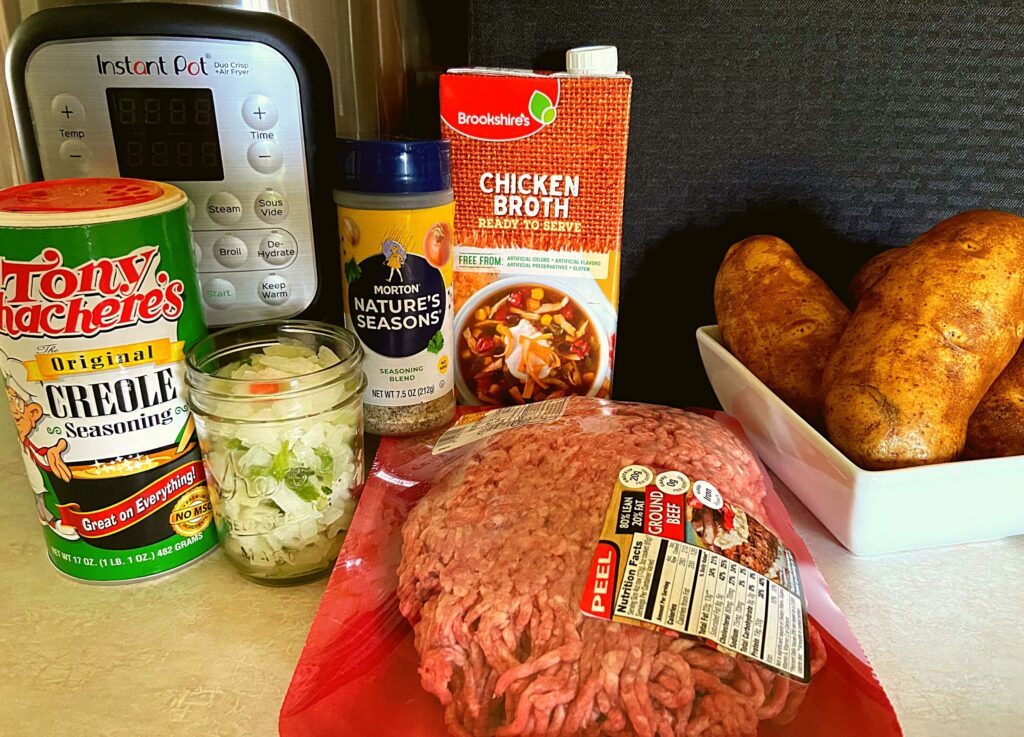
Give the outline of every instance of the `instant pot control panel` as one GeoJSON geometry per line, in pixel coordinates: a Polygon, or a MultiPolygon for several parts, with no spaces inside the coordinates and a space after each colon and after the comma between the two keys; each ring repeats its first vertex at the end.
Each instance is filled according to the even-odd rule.
{"type": "MultiPolygon", "coordinates": [[[[193,249],[207,320],[213,326],[301,315],[332,320],[332,309],[325,304],[315,307],[323,281],[337,283],[336,221],[330,195],[329,172],[314,172],[316,138],[308,128],[320,124],[310,113],[312,100],[297,71],[303,67],[274,45],[260,41],[174,34],[165,19],[128,33],[123,22],[111,19],[105,28],[117,35],[46,39],[37,44],[15,46],[25,59],[22,70],[8,59],[8,73],[16,102],[20,95],[19,130],[30,178],[53,179],[92,176],[123,176],[171,182],[187,192],[193,236],[193,249]]],[[[122,16],[146,5],[57,9],[36,15],[52,15],[62,28],[75,28],[68,11],[113,8],[122,16]]],[[[179,5],[174,8],[178,16],[213,10],[179,5]]],[[[333,138],[330,85],[327,90],[328,140],[333,138]]],[[[281,18],[250,13],[250,17],[285,24],[281,18]]],[[[227,11],[229,20],[239,12],[216,9],[216,17],[227,11]]]]}

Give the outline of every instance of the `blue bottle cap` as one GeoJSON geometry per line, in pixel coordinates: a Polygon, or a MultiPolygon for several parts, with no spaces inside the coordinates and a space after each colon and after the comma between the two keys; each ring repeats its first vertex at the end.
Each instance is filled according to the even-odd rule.
{"type": "Polygon", "coordinates": [[[336,167],[335,188],[345,191],[392,194],[427,193],[451,189],[450,158],[450,143],[442,140],[358,140],[339,138],[336,142],[336,167]]]}

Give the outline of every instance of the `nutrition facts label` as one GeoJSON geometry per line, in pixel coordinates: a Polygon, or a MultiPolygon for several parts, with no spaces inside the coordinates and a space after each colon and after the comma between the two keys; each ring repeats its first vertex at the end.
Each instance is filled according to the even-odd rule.
{"type": "Polygon", "coordinates": [[[800,598],[767,578],[717,553],[684,543],[644,534],[633,534],[615,601],[614,615],[640,620],[693,636],[706,638],[800,679],[805,677],[803,606],[800,598]]]}
{"type": "Polygon", "coordinates": [[[741,507],[729,502],[728,489],[719,490],[706,478],[691,479],[682,469],[656,469],[638,463],[622,467],[616,477],[605,519],[580,600],[580,610],[588,616],[646,628],[674,632],[730,655],[740,654],[790,678],[806,682],[809,678],[806,614],[798,566],[794,555],[770,529],[741,507]]]}

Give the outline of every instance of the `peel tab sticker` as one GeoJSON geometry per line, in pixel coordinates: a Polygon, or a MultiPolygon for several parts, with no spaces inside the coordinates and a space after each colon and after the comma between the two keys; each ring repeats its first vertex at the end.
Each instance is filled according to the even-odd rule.
{"type": "Polygon", "coordinates": [[[742,655],[779,674],[808,683],[810,667],[806,608],[796,562],[791,552],[761,522],[723,499],[715,487],[703,479],[692,480],[679,470],[630,465],[620,470],[580,601],[580,609],[585,615],[687,637],[729,655],[742,655]]]}
{"type": "Polygon", "coordinates": [[[432,451],[432,455],[439,455],[493,435],[522,426],[552,421],[562,418],[568,403],[569,397],[542,401],[532,404],[501,408],[479,413],[468,414],[459,418],[456,423],[439,437],[432,451]]]}

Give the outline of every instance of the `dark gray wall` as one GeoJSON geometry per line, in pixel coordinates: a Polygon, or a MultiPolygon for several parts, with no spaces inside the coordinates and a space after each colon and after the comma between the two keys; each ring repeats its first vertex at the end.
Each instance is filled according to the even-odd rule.
{"type": "Polygon", "coordinates": [[[1015,3],[947,3],[645,2],[509,0],[471,0],[469,53],[471,64],[561,69],[564,48],[602,42],[619,46],[620,65],[635,78],[624,224],[623,287],[615,396],[677,405],[714,403],[696,352],[692,330],[713,320],[712,285],[718,263],[729,244],[752,233],[769,232],[785,238],[840,293],[858,264],[881,247],[905,244],[940,219],[967,208],[992,207],[1024,213],[1024,14],[1015,3]]]}

